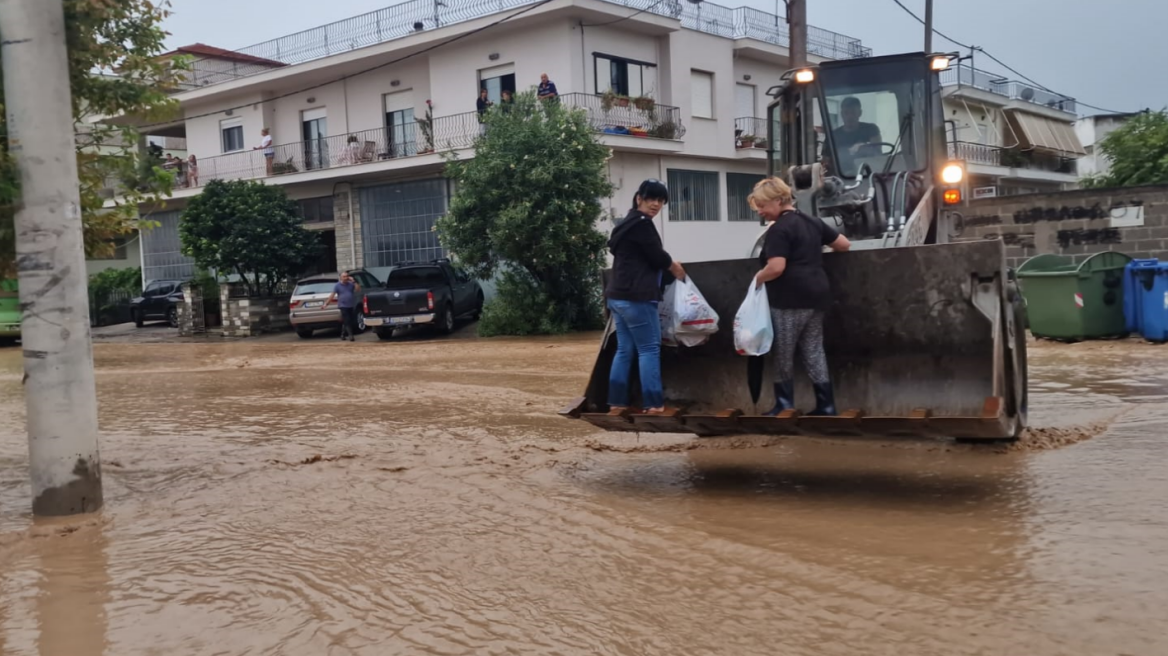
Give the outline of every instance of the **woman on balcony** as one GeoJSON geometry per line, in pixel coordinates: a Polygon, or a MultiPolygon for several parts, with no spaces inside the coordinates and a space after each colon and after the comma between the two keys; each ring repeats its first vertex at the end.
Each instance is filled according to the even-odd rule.
{"type": "Polygon", "coordinates": [[[628,408],[630,400],[629,380],[633,358],[637,358],[640,377],[642,405],[650,415],[664,413],[664,397],[660,366],[661,333],[657,307],[662,296],[663,280],[666,270],[676,279],[684,280],[686,275],[683,267],[664,250],[653,220],[669,199],[667,187],[659,180],[649,179],[642,183],[634,197],[632,208],[624,220],[615,227],[608,244],[614,258],[612,273],[605,294],[607,307],[614,318],[617,341],[617,351],[610,370],[608,397],[610,410],[623,411],[628,408]]]}

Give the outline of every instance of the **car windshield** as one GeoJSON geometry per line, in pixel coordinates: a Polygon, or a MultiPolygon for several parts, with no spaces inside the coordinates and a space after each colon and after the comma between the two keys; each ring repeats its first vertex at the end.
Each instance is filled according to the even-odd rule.
{"type": "Polygon", "coordinates": [[[822,68],[820,78],[824,95],[823,118],[830,132],[835,152],[834,160],[839,166],[830,166],[833,172],[844,177],[853,178],[865,162],[875,172],[920,171],[927,166],[927,143],[925,102],[929,79],[924,70],[924,63],[916,61],[895,61],[885,63],[822,68]]]}
{"type": "Polygon", "coordinates": [[[298,284],[293,292],[293,296],[301,295],[324,294],[331,294],[337,281],[311,281],[298,284]]]}
{"type": "Polygon", "coordinates": [[[428,288],[445,284],[447,280],[440,267],[411,267],[402,269],[395,269],[390,272],[385,284],[386,288],[404,289],[409,288],[428,288]]]}

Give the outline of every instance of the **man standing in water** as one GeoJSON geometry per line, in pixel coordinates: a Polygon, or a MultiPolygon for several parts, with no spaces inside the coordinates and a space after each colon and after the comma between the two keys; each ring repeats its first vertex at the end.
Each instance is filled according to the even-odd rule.
{"type": "Polygon", "coordinates": [[[354,280],[348,271],[341,272],[340,282],[335,284],[333,291],[325,305],[326,308],[336,299],[341,315],[341,340],[345,341],[347,333],[349,341],[355,341],[356,323],[356,294],[361,289],[359,284],[354,280]]]}

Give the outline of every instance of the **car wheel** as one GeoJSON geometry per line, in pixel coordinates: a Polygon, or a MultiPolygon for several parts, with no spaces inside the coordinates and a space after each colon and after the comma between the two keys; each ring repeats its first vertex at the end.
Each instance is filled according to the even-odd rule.
{"type": "Polygon", "coordinates": [[[304,339],[308,339],[312,337],[314,333],[313,329],[307,328],[301,328],[296,328],[296,333],[300,338],[304,339]]]}
{"type": "Polygon", "coordinates": [[[447,305],[444,310],[441,321],[439,325],[439,330],[444,334],[449,334],[453,332],[455,327],[455,318],[453,308],[451,305],[447,305]]]}
{"type": "Polygon", "coordinates": [[[393,335],[393,329],[377,329],[375,333],[379,339],[383,341],[387,341],[391,339],[393,335]]]}
{"type": "Polygon", "coordinates": [[[144,321],[142,316],[140,310],[135,308],[131,310],[131,319],[135,325],[139,328],[143,327],[144,321]]]}
{"type": "Polygon", "coordinates": [[[166,320],[168,325],[172,328],[177,328],[179,324],[177,308],[172,306],[168,310],[166,316],[166,320]]]}
{"type": "Polygon", "coordinates": [[[367,327],[364,313],[358,310],[356,318],[357,330],[357,334],[362,334],[366,331],[367,327]]]}

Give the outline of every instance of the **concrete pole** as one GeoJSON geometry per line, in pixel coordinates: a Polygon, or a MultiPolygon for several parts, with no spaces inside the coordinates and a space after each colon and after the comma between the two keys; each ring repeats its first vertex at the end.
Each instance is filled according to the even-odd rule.
{"type": "Polygon", "coordinates": [[[16,251],[22,319],[23,358],[33,504],[35,515],[56,516],[100,510],[103,500],[98,443],[97,414],[78,179],[62,0],[0,0],[0,43],[8,117],[9,145],[20,170],[21,199],[16,211],[16,251]]]}
{"type": "Polygon", "coordinates": [[[788,19],[790,35],[790,53],[791,67],[796,68],[808,65],[807,54],[807,0],[788,0],[788,19]]]}
{"type": "Polygon", "coordinates": [[[933,52],[933,0],[925,0],[925,20],[924,18],[925,36],[924,49],[926,54],[933,52]]]}

